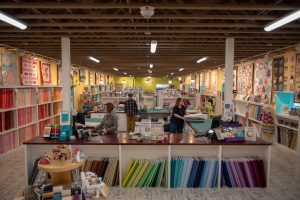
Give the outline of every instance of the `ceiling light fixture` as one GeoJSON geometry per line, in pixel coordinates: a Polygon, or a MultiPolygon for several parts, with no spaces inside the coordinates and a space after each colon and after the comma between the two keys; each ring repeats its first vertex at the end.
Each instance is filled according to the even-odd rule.
{"type": "Polygon", "coordinates": [[[1,11],[0,12],[0,20],[1,20],[12,25],[17,27],[23,30],[25,30],[27,27],[28,26],[24,23],[12,17],[1,11]]]}
{"type": "Polygon", "coordinates": [[[125,72],[122,74],[127,75],[127,73],[125,72]]]}
{"type": "Polygon", "coordinates": [[[151,70],[152,69],[154,65],[151,63],[150,66],[151,70]]]}
{"type": "Polygon", "coordinates": [[[93,61],[99,63],[100,63],[100,60],[96,58],[92,57],[94,56],[89,56],[88,58],[93,61]]]}
{"type": "Polygon", "coordinates": [[[184,69],[185,68],[180,68],[179,71],[183,71],[184,69]]]}
{"type": "Polygon", "coordinates": [[[273,21],[265,26],[264,29],[264,30],[268,32],[273,30],[284,25],[297,19],[300,18],[300,9],[298,9],[294,11],[289,13],[286,15],[274,21],[273,21]]]}
{"type": "Polygon", "coordinates": [[[114,66],[113,70],[118,71],[118,68],[115,68],[114,66]]]}
{"type": "Polygon", "coordinates": [[[155,40],[151,40],[151,44],[150,51],[151,53],[155,53],[156,51],[157,45],[157,41],[155,40]]]}
{"type": "Polygon", "coordinates": [[[140,8],[140,13],[144,18],[149,19],[154,15],[154,10],[155,8],[151,6],[143,6],[141,7],[140,8]]]}
{"type": "Polygon", "coordinates": [[[174,75],[174,73],[171,73],[171,75],[174,75]]]}
{"type": "Polygon", "coordinates": [[[203,62],[209,58],[206,56],[204,57],[203,57],[197,60],[196,62],[199,63],[203,62]]]}

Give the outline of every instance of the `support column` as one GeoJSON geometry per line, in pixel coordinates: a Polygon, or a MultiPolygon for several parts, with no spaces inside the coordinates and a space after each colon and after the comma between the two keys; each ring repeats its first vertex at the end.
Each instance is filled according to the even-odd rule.
{"type": "Polygon", "coordinates": [[[62,74],[62,99],[63,97],[62,110],[64,112],[70,112],[71,110],[71,96],[70,77],[71,68],[70,57],[70,41],[69,37],[62,37],[61,40],[61,54],[62,74]]]}
{"type": "Polygon", "coordinates": [[[224,98],[224,114],[225,118],[232,118],[233,110],[233,76],[234,56],[234,38],[226,38],[226,42],[225,59],[225,79],[224,98]]]}

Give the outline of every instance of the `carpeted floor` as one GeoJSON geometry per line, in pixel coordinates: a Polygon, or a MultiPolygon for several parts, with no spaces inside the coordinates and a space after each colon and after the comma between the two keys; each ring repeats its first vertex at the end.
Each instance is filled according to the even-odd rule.
{"type": "MultiPolygon", "coordinates": [[[[169,191],[165,189],[153,188],[146,189],[132,188],[121,189],[117,187],[113,188],[110,188],[108,199],[115,200],[121,199],[136,200],[142,199],[159,200],[180,200],[189,199],[187,200],[201,199],[240,200],[287,200],[291,199],[300,200],[300,156],[283,147],[274,145],[272,146],[271,167],[271,176],[269,188],[263,189],[258,188],[252,189],[247,188],[241,189],[223,188],[219,190],[207,189],[173,189],[169,191]]],[[[0,200],[11,200],[24,189],[25,184],[24,175],[24,150],[22,147],[0,156],[0,200]]]]}

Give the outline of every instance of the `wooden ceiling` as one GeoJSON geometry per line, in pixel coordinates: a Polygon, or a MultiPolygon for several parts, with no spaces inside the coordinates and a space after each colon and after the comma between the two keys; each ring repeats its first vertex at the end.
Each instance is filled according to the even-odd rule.
{"type": "Polygon", "coordinates": [[[298,20],[271,32],[266,32],[262,29],[266,24],[300,7],[300,1],[292,0],[251,0],[247,1],[229,0],[188,0],[151,0],[147,1],[131,0],[100,1],[94,0],[58,0],[54,3],[50,1],[43,1],[1,0],[0,10],[18,18],[28,24],[28,30],[22,31],[0,21],[0,43],[50,57],[60,59],[61,52],[60,37],[67,36],[71,38],[71,61],[75,64],[87,67],[93,67],[109,73],[120,75],[127,71],[127,75],[140,76],[147,76],[150,62],[154,64],[152,76],[165,76],[173,72],[175,76],[198,71],[202,69],[224,64],[225,46],[225,38],[230,37],[235,37],[235,61],[252,56],[298,43],[300,42],[300,25],[298,20]],[[140,13],[140,7],[146,5],[155,7],[154,16],[150,19],[144,19],[140,13]],[[158,45],[156,54],[150,54],[150,40],[157,40],[158,45]],[[94,56],[102,61],[98,64],[89,60],[86,56],[94,56]],[[195,61],[202,56],[209,56],[208,60],[200,64],[195,61]],[[119,68],[118,72],[113,71],[113,67],[119,68]],[[178,68],[185,68],[181,73],[178,68]]]}

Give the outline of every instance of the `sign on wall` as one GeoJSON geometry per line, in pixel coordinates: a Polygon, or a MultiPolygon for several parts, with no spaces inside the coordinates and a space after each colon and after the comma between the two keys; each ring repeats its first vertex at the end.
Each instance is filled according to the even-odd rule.
{"type": "Polygon", "coordinates": [[[25,85],[37,85],[38,76],[37,69],[37,61],[30,57],[22,57],[22,72],[21,76],[22,84],[25,85]]]}
{"type": "Polygon", "coordinates": [[[41,66],[42,82],[45,84],[51,84],[51,68],[50,63],[43,61],[42,60],[41,66]]]}

